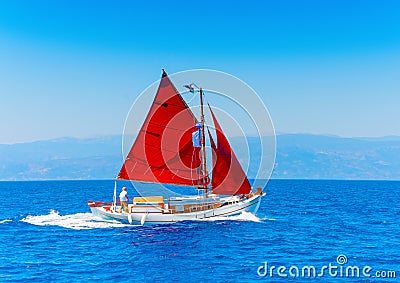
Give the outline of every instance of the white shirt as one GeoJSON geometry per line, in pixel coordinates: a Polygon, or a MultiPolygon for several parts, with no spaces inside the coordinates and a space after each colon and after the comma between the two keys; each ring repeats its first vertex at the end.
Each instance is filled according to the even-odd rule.
{"type": "Polygon", "coordinates": [[[119,195],[120,201],[128,201],[127,192],[128,191],[123,190],[119,195]]]}

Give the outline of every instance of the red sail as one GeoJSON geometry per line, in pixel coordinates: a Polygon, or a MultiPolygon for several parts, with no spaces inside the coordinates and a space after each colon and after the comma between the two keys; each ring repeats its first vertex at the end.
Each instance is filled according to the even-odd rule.
{"type": "Polygon", "coordinates": [[[197,185],[202,177],[199,172],[201,162],[198,148],[193,147],[192,142],[192,133],[197,130],[195,126],[197,122],[196,118],[170,80],[165,72],[163,72],[162,78],[156,95],[150,110],[132,147],[117,177],[119,179],[182,185],[197,185]]]}
{"type": "Polygon", "coordinates": [[[223,132],[210,106],[210,112],[211,112],[215,128],[216,129],[217,145],[216,146],[209,132],[211,146],[214,152],[213,153],[212,189],[212,193],[224,195],[247,194],[251,192],[251,187],[246,175],[223,132]]]}

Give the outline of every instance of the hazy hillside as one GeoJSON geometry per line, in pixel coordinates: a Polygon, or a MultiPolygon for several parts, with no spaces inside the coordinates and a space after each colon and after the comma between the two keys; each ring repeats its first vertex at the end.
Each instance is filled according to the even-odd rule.
{"type": "Polygon", "coordinates": [[[53,140],[7,145],[0,145],[0,180],[30,180],[53,179],[100,179],[113,178],[120,166],[122,161],[121,150],[121,136],[109,136],[100,138],[86,139],[65,138],[53,140]]]}
{"type": "Polygon", "coordinates": [[[278,178],[303,178],[326,179],[393,179],[400,180],[400,137],[370,138],[357,139],[351,138],[345,138],[326,136],[304,135],[280,135],[277,139],[278,148],[275,168],[273,173],[273,177],[278,178]]]}
{"type": "MultiPolygon", "coordinates": [[[[330,136],[287,134],[277,136],[277,150],[276,163],[272,178],[355,179],[395,179],[400,180],[400,137],[392,137],[353,139],[330,136]]],[[[10,145],[0,145],[0,180],[30,180],[53,179],[109,179],[115,177],[122,163],[121,148],[121,136],[109,136],[100,138],[84,139],[67,138],[10,145]]],[[[261,158],[271,158],[266,156],[259,156],[256,141],[250,138],[250,146],[256,152],[251,157],[251,161],[255,162],[261,158]]],[[[246,152],[246,148],[238,140],[232,139],[233,145],[239,158],[246,152]]],[[[249,176],[254,177],[255,169],[250,167],[249,176]]]]}

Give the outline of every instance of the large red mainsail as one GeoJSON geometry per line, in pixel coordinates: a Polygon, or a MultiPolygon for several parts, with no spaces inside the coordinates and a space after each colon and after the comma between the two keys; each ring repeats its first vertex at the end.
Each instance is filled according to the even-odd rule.
{"type": "Polygon", "coordinates": [[[181,185],[198,185],[201,178],[205,176],[200,175],[200,166],[201,162],[198,148],[192,146],[192,134],[196,129],[197,120],[192,112],[172,83],[167,74],[163,70],[161,81],[157,92],[149,112],[133,145],[118,175],[118,179],[181,185]]]}
{"type": "Polygon", "coordinates": [[[217,145],[216,146],[209,131],[209,134],[211,146],[214,152],[212,156],[213,160],[212,181],[212,192],[216,194],[228,195],[243,194],[247,194],[251,192],[251,187],[247,177],[230,145],[223,132],[210,106],[209,107],[216,131],[217,145]]]}

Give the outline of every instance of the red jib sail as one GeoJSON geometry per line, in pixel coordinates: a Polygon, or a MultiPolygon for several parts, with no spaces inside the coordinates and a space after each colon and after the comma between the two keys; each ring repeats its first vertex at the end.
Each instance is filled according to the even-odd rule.
{"type": "Polygon", "coordinates": [[[209,131],[209,134],[211,146],[214,152],[212,156],[213,158],[212,185],[212,192],[216,194],[226,195],[247,194],[251,192],[251,187],[247,177],[230,145],[223,132],[210,106],[209,107],[216,131],[217,145],[216,146],[209,131]]]}
{"type": "Polygon", "coordinates": [[[181,185],[195,185],[199,184],[199,180],[203,177],[200,173],[200,166],[201,162],[199,152],[200,148],[193,147],[192,142],[192,134],[196,129],[197,120],[164,71],[153,103],[137,137],[119,173],[117,178],[120,179],[181,185]]]}

